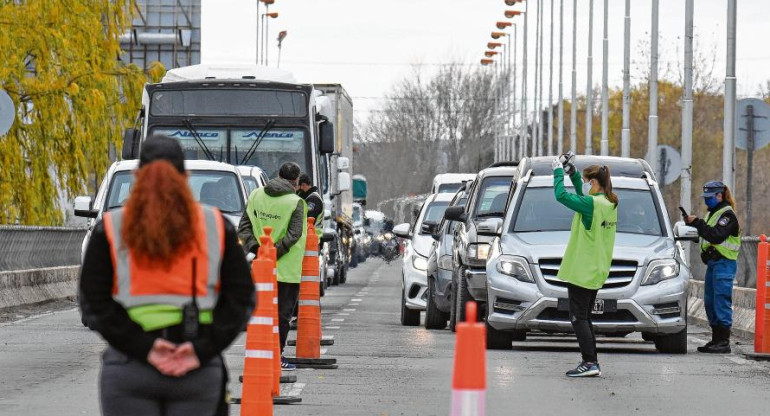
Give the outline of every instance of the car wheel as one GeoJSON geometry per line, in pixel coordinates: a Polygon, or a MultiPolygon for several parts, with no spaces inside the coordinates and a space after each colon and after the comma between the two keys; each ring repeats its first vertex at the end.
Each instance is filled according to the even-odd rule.
{"type": "Polygon", "coordinates": [[[401,295],[401,324],[404,326],[419,326],[420,322],[420,310],[412,310],[406,307],[405,292],[404,288],[402,286],[401,295]]]}
{"type": "Polygon", "coordinates": [[[349,271],[348,268],[344,267],[341,267],[341,272],[339,278],[339,283],[342,284],[346,283],[348,271],[349,271]]]}
{"type": "Polygon", "coordinates": [[[447,319],[446,314],[441,311],[437,308],[434,300],[435,290],[435,283],[434,279],[430,278],[428,280],[428,291],[425,324],[425,329],[444,329],[447,324],[447,319]]]}
{"type": "Polygon", "coordinates": [[[512,341],[519,342],[521,342],[526,341],[527,335],[527,331],[525,330],[513,330],[510,332],[512,341]]]}
{"type": "Polygon", "coordinates": [[[457,285],[456,274],[453,270],[452,281],[448,289],[449,293],[450,311],[449,316],[449,327],[452,332],[456,332],[457,314],[456,289],[457,285]]]}
{"type": "Polygon", "coordinates": [[[641,335],[642,339],[645,341],[651,342],[655,340],[655,336],[656,337],[654,333],[646,332],[642,332],[641,335]]]}
{"type": "Polygon", "coordinates": [[[485,323],[486,329],[486,339],[487,349],[496,350],[508,350],[512,349],[512,344],[513,340],[512,333],[507,331],[501,331],[495,329],[487,323],[485,323]]]}
{"type": "Polygon", "coordinates": [[[357,267],[359,262],[358,258],[358,254],[354,252],[351,256],[349,264],[350,267],[353,268],[357,267]]]}
{"type": "Polygon", "coordinates": [[[658,335],[654,338],[655,347],[659,352],[669,354],[687,354],[687,329],[686,327],[679,332],[674,334],[658,335]]]}
{"type": "Polygon", "coordinates": [[[321,297],[325,296],[326,286],[326,279],[322,279],[322,280],[319,284],[319,294],[321,297]]]}
{"type": "Polygon", "coordinates": [[[456,295],[457,293],[456,318],[456,322],[460,322],[465,321],[465,317],[466,305],[467,302],[473,300],[468,289],[467,285],[467,281],[464,276],[464,268],[460,268],[459,271],[458,281],[456,295]]]}
{"type": "Polygon", "coordinates": [[[335,271],[334,275],[331,280],[331,285],[334,286],[339,285],[342,272],[345,268],[341,265],[338,265],[338,266],[335,271]]]}

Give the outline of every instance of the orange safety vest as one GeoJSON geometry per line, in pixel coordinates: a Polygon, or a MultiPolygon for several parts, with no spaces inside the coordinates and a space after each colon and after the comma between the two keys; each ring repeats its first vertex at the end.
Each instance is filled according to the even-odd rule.
{"type": "Polygon", "coordinates": [[[113,298],[129,311],[129,316],[147,331],[181,323],[181,308],[192,301],[192,270],[193,258],[196,263],[195,288],[197,304],[201,311],[212,310],[217,302],[219,290],[219,273],[224,252],[224,226],[222,216],[216,208],[199,205],[199,223],[196,227],[196,241],[203,243],[180,255],[168,270],[162,267],[151,267],[137,263],[127,248],[123,245],[122,228],[124,217],[123,208],[105,213],[103,222],[110,249],[114,271],[113,298]],[[131,313],[141,308],[141,312],[131,313]]]}

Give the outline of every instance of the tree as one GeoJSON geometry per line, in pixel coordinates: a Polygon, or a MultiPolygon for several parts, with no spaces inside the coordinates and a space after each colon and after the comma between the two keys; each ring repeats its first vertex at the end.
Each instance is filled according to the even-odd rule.
{"type": "Polygon", "coordinates": [[[45,224],[60,224],[65,219],[58,201],[60,192],[68,199],[85,190],[88,178],[97,178],[107,169],[110,144],[119,149],[123,127],[132,122],[138,108],[145,76],[139,68],[121,63],[117,58],[120,53],[118,37],[128,26],[130,0],[31,0],[18,2],[0,1],[0,79],[0,88],[8,92],[18,110],[13,127],[6,136],[0,138],[0,213],[0,223],[45,224]]]}

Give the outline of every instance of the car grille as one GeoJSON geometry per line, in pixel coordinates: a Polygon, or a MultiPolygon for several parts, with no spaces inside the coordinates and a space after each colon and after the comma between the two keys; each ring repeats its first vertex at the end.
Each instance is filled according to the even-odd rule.
{"type": "MultiPolygon", "coordinates": [[[[624,287],[628,285],[632,282],[638,267],[638,263],[634,261],[622,260],[613,260],[610,268],[609,277],[601,289],[608,289],[624,287]]],[[[561,259],[540,259],[539,266],[544,279],[548,283],[555,286],[566,287],[567,283],[557,277],[558,272],[561,264],[561,259]]]]}
{"type": "MultiPolygon", "coordinates": [[[[602,314],[591,314],[590,318],[593,323],[635,323],[639,321],[635,317],[629,310],[619,310],[615,312],[609,312],[602,314]]],[[[570,322],[569,312],[565,311],[560,311],[556,308],[547,308],[540,313],[536,319],[547,321],[570,322]]]]}

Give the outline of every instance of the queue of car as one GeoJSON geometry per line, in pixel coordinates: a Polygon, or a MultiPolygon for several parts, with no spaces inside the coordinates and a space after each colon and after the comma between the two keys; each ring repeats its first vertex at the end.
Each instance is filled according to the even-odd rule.
{"type": "MultiPolygon", "coordinates": [[[[573,213],[554,200],[552,157],[532,157],[513,163],[500,163],[483,170],[470,181],[461,183],[449,200],[434,193],[426,201],[415,223],[397,225],[393,232],[409,241],[402,269],[402,325],[420,325],[419,311],[426,310],[425,325],[427,329],[454,329],[454,323],[464,318],[464,305],[469,299],[477,302],[487,329],[487,347],[491,349],[511,349],[514,341],[525,341],[529,333],[572,333],[567,297],[567,284],[556,276],[568,242],[573,213]],[[448,201],[442,217],[427,215],[437,201],[448,201]],[[433,241],[426,244],[426,235],[433,241]]],[[[592,311],[592,320],[597,333],[619,338],[638,331],[646,341],[652,341],[659,352],[681,354],[687,351],[687,295],[690,272],[680,241],[697,241],[697,231],[681,222],[672,223],[654,174],[645,160],[613,157],[577,156],[575,163],[578,170],[593,164],[610,166],[613,176],[614,191],[619,195],[617,235],[609,277],[598,295],[592,311]]]]}

